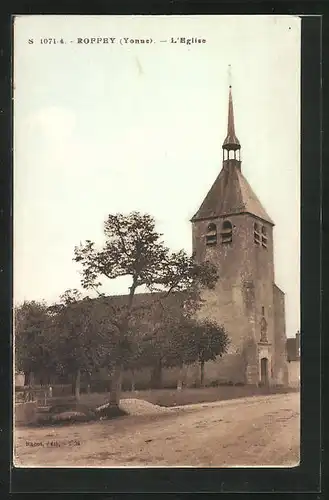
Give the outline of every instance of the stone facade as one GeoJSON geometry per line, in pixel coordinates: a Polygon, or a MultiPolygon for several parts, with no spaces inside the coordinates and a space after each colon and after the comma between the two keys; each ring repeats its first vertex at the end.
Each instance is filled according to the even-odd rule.
{"type": "Polygon", "coordinates": [[[218,268],[219,280],[213,290],[205,290],[201,293],[205,303],[198,315],[204,318],[211,318],[224,326],[231,340],[229,351],[224,358],[218,360],[216,372],[217,380],[226,380],[233,383],[260,384],[287,384],[286,344],[284,294],[274,283],[273,223],[245,178],[241,172],[240,145],[235,133],[234,124],[232,95],[230,90],[229,104],[228,133],[223,145],[223,164],[222,169],[197,212],[192,219],[193,251],[198,262],[210,261],[218,268]]]}
{"type": "MultiPolygon", "coordinates": [[[[263,346],[259,346],[262,315],[263,310],[267,323],[267,337],[269,343],[273,343],[274,318],[273,303],[273,265],[272,237],[270,236],[267,249],[253,245],[253,226],[255,218],[247,214],[241,214],[223,218],[219,218],[212,222],[218,227],[218,234],[224,221],[230,221],[232,225],[232,243],[223,244],[219,241],[216,245],[207,247],[205,241],[208,221],[197,221],[193,223],[193,246],[197,259],[201,261],[208,260],[218,267],[219,279],[214,290],[204,290],[202,295],[206,303],[200,312],[201,316],[213,319],[224,326],[231,340],[229,354],[234,354],[238,356],[240,362],[235,361],[230,379],[235,382],[257,383],[258,370],[255,370],[257,350],[268,350],[267,344],[263,346]]],[[[222,362],[220,364],[227,375],[226,363],[222,362]]]]}
{"type": "Polygon", "coordinates": [[[220,277],[214,290],[204,290],[202,295],[205,303],[199,314],[203,317],[211,318],[224,326],[231,340],[228,357],[218,361],[217,378],[233,382],[257,384],[261,382],[261,359],[265,359],[264,368],[267,372],[263,378],[263,383],[286,383],[284,294],[274,283],[273,238],[272,226],[263,220],[262,224],[266,227],[267,239],[267,248],[254,243],[254,224],[261,222],[250,214],[233,214],[211,220],[216,226],[218,236],[224,221],[229,221],[232,225],[232,242],[223,244],[218,240],[216,244],[207,246],[206,237],[209,220],[193,221],[193,248],[198,261],[210,260],[218,269],[220,277]]]}

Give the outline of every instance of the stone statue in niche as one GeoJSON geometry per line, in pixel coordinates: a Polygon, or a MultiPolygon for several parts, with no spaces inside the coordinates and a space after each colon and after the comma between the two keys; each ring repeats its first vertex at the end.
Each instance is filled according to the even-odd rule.
{"type": "Polygon", "coordinates": [[[261,334],[260,338],[261,342],[268,342],[267,335],[267,322],[264,316],[263,316],[261,320],[261,334]]]}

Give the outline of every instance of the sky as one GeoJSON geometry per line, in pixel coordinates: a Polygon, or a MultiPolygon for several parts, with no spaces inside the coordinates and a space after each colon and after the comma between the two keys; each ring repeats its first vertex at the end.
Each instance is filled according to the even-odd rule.
{"type": "MultiPolygon", "coordinates": [[[[55,301],[68,288],[80,288],[79,266],[72,261],[74,247],[87,239],[101,243],[103,239],[103,223],[109,213],[139,211],[153,215],[167,245],[173,250],[192,251],[191,220],[223,165],[221,145],[226,135],[229,78],[227,69],[230,64],[235,117],[236,133],[242,146],[242,171],[275,223],[274,236],[275,280],[286,295],[287,336],[294,336],[300,322],[300,18],[292,16],[16,16],[14,32],[14,303],[35,300],[55,301]],[[183,43],[188,39],[205,39],[204,43],[183,43]],[[131,39],[148,39],[150,43],[131,43],[131,39]]],[[[128,281],[123,278],[106,284],[103,291],[110,294],[127,293],[128,281]]]]}

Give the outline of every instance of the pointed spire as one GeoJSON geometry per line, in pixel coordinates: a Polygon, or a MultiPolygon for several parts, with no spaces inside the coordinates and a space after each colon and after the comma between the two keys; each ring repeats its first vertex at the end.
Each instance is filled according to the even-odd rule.
{"type": "Polygon", "coordinates": [[[233,104],[232,91],[230,65],[229,68],[229,95],[228,116],[228,120],[227,135],[225,139],[223,144],[223,148],[229,150],[236,150],[241,148],[240,143],[235,133],[234,116],[233,104]]]}

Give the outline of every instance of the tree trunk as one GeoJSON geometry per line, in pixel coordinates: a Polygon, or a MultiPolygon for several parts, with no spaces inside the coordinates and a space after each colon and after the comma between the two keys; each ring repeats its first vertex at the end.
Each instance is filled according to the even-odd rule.
{"type": "Polygon", "coordinates": [[[80,389],[81,373],[79,368],[76,373],[75,384],[75,398],[78,402],[80,399],[80,389]]]}
{"type": "Polygon", "coordinates": [[[134,392],[135,390],[135,371],[133,370],[131,370],[131,391],[134,392]]]}
{"type": "Polygon", "coordinates": [[[152,373],[151,380],[151,384],[152,388],[157,389],[162,388],[162,364],[160,360],[154,367],[152,373]]]}
{"type": "Polygon", "coordinates": [[[87,372],[87,385],[86,390],[87,394],[90,394],[91,392],[91,373],[89,372],[87,372]]]}
{"type": "Polygon", "coordinates": [[[116,365],[118,366],[115,366],[113,374],[111,380],[111,388],[109,400],[109,407],[113,408],[114,407],[119,407],[121,393],[122,371],[122,366],[120,365],[116,365]]]}
{"type": "Polygon", "coordinates": [[[179,372],[177,382],[177,391],[181,391],[183,387],[184,370],[184,366],[182,364],[179,368],[179,372]]]}
{"type": "Polygon", "coordinates": [[[204,387],[204,367],[205,363],[204,361],[200,361],[200,383],[201,387],[204,387]]]}
{"type": "Polygon", "coordinates": [[[71,384],[71,393],[73,397],[75,393],[76,379],[76,375],[73,373],[68,376],[69,383],[71,384]]]}
{"type": "Polygon", "coordinates": [[[28,391],[26,395],[28,401],[33,401],[35,398],[35,394],[33,390],[35,380],[34,379],[34,373],[33,371],[29,371],[27,375],[28,375],[28,391]]]}
{"type": "Polygon", "coordinates": [[[35,375],[33,371],[32,370],[29,374],[29,384],[28,384],[32,389],[35,384],[35,375]]]}
{"type": "MultiPolygon", "coordinates": [[[[123,369],[122,360],[116,362],[114,370],[111,380],[111,388],[109,402],[109,408],[119,408],[120,399],[121,395],[122,377],[123,369]]],[[[123,338],[125,336],[128,330],[129,326],[130,317],[132,309],[135,292],[137,286],[135,278],[130,288],[128,299],[127,313],[121,325],[120,334],[123,338]]]]}

